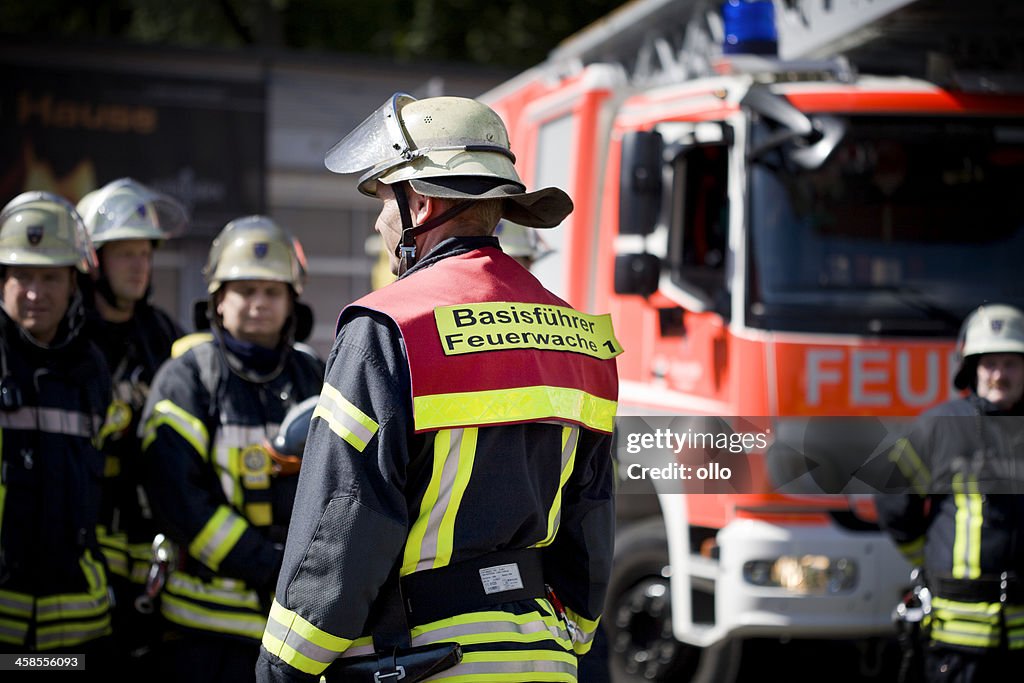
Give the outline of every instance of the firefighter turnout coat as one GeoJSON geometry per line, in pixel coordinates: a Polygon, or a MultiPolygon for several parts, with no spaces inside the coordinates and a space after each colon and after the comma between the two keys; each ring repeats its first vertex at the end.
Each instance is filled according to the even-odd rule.
{"type": "Polygon", "coordinates": [[[1021,582],[1024,577],[1024,539],[1020,531],[1024,516],[1024,469],[1017,473],[1019,455],[1024,452],[1024,417],[998,413],[990,403],[973,394],[935,407],[917,420],[909,436],[897,443],[890,455],[913,492],[906,495],[883,495],[876,498],[880,521],[912,564],[925,568],[926,581],[933,596],[929,627],[931,641],[944,646],[980,652],[1001,646],[1020,651],[1024,648],[1024,598],[1021,582]]]}
{"type": "Polygon", "coordinates": [[[245,379],[225,364],[236,360],[215,341],[207,339],[164,364],[154,380],[143,417],[143,465],[146,490],[160,529],[179,545],[178,566],[169,576],[161,598],[161,612],[168,621],[194,632],[258,640],[262,635],[272,589],[282,557],[284,535],[292,507],[298,478],[275,475],[264,441],[272,439],[290,406],[318,393],[324,376],[322,362],[308,354],[290,347],[284,350],[283,367],[271,376],[245,379]]]}
{"type": "Polygon", "coordinates": [[[312,422],[284,561],[257,668],[258,680],[315,680],[333,661],[374,652],[367,620],[379,591],[394,570],[400,575],[413,646],[445,641],[462,644],[463,662],[429,679],[575,681],[577,657],[588,650],[600,616],[610,570],[614,516],[610,440],[618,395],[614,357],[620,351],[608,317],[580,314],[549,292],[526,270],[501,251],[495,237],[447,238],[398,280],[343,310],[324,388],[312,422]],[[532,552],[556,598],[530,587],[526,557],[532,552]]]}
{"type": "Polygon", "coordinates": [[[39,346],[0,309],[0,352],[3,356],[5,406],[0,411],[0,646],[0,651],[17,652],[77,648],[111,632],[107,577],[95,532],[99,511],[104,458],[97,446],[102,442],[104,413],[110,401],[110,379],[101,353],[75,329],[68,333],[66,319],[56,342],[47,347],[39,346]]]}
{"type": "Polygon", "coordinates": [[[144,302],[139,302],[130,321],[116,323],[105,321],[93,310],[86,326],[88,336],[104,353],[113,383],[113,400],[109,413],[109,435],[105,442],[104,492],[97,535],[110,573],[140,586],[145,583],[150,564],[151,546],[156,530],[148,504],[141,486],[141,445],[138,428],[150,386],[160,365],[169,358],[174,341],[181,336],[181,331],[166,313],[144,302]]]}

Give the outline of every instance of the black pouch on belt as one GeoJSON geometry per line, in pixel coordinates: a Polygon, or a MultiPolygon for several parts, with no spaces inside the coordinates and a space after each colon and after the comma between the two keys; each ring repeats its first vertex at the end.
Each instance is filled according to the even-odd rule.
{"type": "Polygon", "coordinates": [[[375,649],[374,654],[339,658],[323,673],[329,683],[345,682],[358,683],[415,683],[435,674],[455,666],[462,660],[463,654],[460,644],[455,642],[442,642],[412,647],[410,641],[410,632],[396,566],[376,599],[369,621],[375,649]]]}

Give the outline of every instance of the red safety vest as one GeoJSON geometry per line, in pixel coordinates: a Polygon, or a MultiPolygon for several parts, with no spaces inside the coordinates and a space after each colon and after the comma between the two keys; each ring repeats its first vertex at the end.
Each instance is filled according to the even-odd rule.
{"type": "Polygon", "coordinates": [[[410,369],[415,431],[419,433],[455,427],[472,427],[562,419],[606,434],[612,431],[618,388],[615,358],[622,350],[612,331],[610,316],[593,316],[577,312],[547,290],[527,270],[497,248],[486,247],[448,258],[372,293],[350,305],[384,313],[396,323],[405,341],[410,369]]]}

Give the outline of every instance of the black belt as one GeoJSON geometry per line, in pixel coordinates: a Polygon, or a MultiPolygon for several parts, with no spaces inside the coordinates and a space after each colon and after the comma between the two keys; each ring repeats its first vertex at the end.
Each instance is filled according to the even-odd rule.
{"type": "Polygon", "coordinates": [[[540,549],[518,549],[507,551],[500,551],[444,567],[416,572],[401,579],[401,589],[410,625],[419,625],[509,602],[546,597],[541,554],[540,549]]]}
{"type": "Polygon", "coordinates": [[[1013,572],[1005,572],[999,575],[985,575],[972,579],[958,579],[943,577],[938,577],[929,581],[936,595],[943,598],[963,602],[986,602],[991,603],[998,602],[1018,604],[1024,604],[1024,583],[1013,572]]]}

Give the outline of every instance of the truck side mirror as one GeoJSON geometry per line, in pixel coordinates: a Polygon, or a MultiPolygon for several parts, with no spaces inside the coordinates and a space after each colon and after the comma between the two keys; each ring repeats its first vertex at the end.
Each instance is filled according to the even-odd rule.
{"type": "Polygon", "coordinates": [[[649,296],[657,291],[660,275],[660,259],[656,255],[645,253],[625,253],[616,255],[614,274],[614,291],[618,294],[635,294],[643,296],[649,296]]]}
{"type": "Polygon", "coordinates": [[[633,131],[623,135],[620,180],[619,233],[625,235],[649,235],[657,224],[662,202],[663,139],[659,132],[633,131]]]}

